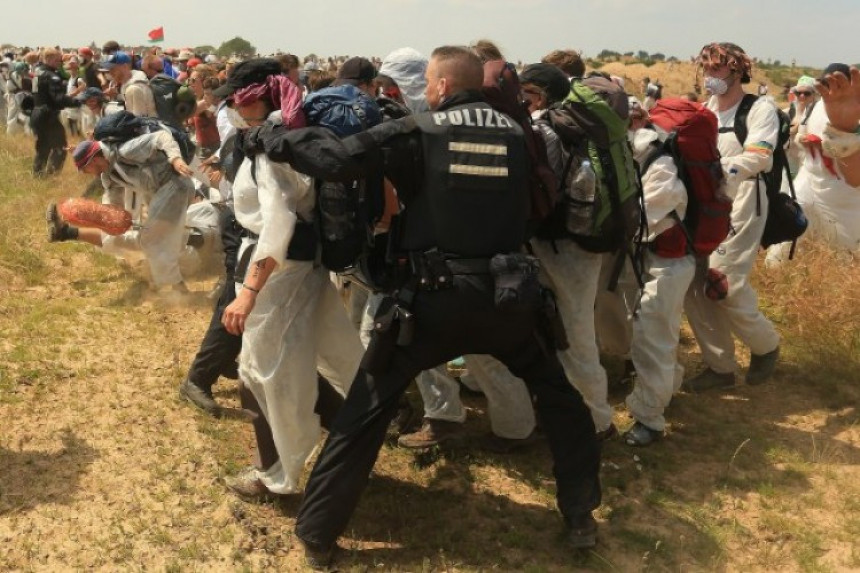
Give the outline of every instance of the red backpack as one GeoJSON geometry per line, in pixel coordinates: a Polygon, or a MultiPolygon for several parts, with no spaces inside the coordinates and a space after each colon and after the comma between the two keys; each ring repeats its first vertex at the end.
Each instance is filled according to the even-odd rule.
{"type": "Polygon", "coordinates": [[[670,155],[676,164],[679,176],[687,189],[688,203],[684,220],[657,236],[655,247],[658,255],[669,258],[677,258],[689,253],[702,257],[710,255],[729,234],[732,203],[723,190],[724,177],[717,146],[718,124],[716,116],[701,104],[677,98],[661,99],[649,112],[651,122],[669,134],[662,148],[647,159],[641,167],[643,174],[658,156],[670,155]]]}
{"type": "Polygon", "coordinates": [[[528,179],[531,210],[530,219],[533,229],[551,213],[558,200],[559,182],[548,161],[546,146],[542,137],[533,129],[531,118],[521,98],[521,88],[517,72],[514,65],[503,60],[492,60],[484,63],[484,79],[482,92],[487,103],[495,109],[509,116],[522,127],[526,150],[529,160],[529,174],[528,179]]]}

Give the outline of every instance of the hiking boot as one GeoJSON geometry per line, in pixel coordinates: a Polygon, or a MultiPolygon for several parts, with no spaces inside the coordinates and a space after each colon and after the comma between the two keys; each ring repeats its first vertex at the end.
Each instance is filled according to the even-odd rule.
{"type": "Polygon", "coordinates": [[[221,413],[221,408],[215,400],[210,389],[203,388],[194,383],[187,377],[180,385],[179,392],[179,396],[206,413],[214,417],[220,417],[221,413]]]}
{"type": "Polygon", "coordinates": [[[48,242],[60,242],[69,240],[73,240],[77,238],[77,229],[73,228],[60,217],[56,203],[51,202],[48,207],[45,215],[48,226],[48,242]]]}
{"type": "Polygon", "coordinates": [[[773,375],[779,355],[779,347],[768,353],[761,355],[751,354],[750,365],[745,378],[746,384],[751,385],[759,385],[769,380],[773,375]]]}
{"type": "Polygon", "coordinates": [[[486,450],[499,454],[507,454],[530,446],[536,443],[539,439],[537,432],[533,431],[526,437],[521,439],[505,438],[492,433],[484,437],[481,441],[481,447],[486,450]]]}
{"type": "Polygon", "coordinates": [[[596,538],[598,525],[590,512],[573,519],[565,519],[566,525],[566,530],[564,536],[567,543],[576,550],[594,548],[597,543],[596,538]]]}
{"type": "Polygon", "coordinates": [[[398,439],[398,445],[405,448],[414,449],[418,449],[431,447],[452,439],[461,431],[462,423],[425,418],[421,429],[413,433],[401,435],[398,439]]]}
{"type": "Polygon", "coordinates": [[[663,435],[662,431],[654,430],[637,421],[623,436],[624,441],[627,445],[637,447],[644,447],[662,439],[663,435]]]}
{"type": "Polygon", "coordinates": [[[316,571],[330,571],[334,550],[334,546],[326,547],[299,539],[304,551],[305,564],[310,568],[316,571]]]}
{"type": "Polygon", "coordinates": [[[244,499],[249,500],[264,500],[276,496],[262,482],[258,477],[256,468],[252,466],[247,468],[235,476],[228,476],[222,479],[226,487],[244,499]]]}
{"type": "Polygon", "coordinates": [[[389,425],[389,432],[393,435],[400,436],[412,431],[417,424],[418,418],[414,409],[406,399],[399,401],[397,413],[389,425]]]}
{"type": "Polygon", "coordinates": [[[681,386],[681,390],[692,393],[698,393],[713,389],[727,388],[735,385],[735,373],[718,373],[707,367],[705,370],[696,376],[683,382],[681,386]]]}
{"type": "Polygon", "coordinates": [[[610,423],[610,425],[605,429],[596,433],[597,441],[603,442],[608,440],[618,435],[618,431],[614,423],[610,423]]]}

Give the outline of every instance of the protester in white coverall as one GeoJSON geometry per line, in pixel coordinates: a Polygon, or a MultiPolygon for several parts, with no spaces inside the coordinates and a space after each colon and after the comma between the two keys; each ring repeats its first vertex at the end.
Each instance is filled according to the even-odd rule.
{"type": "MultiPolygon", "coordinates": [[[[274,163],[262,154],[243,160],[233,183],[233,197],[236,219],[252,236],[244,238],[239,253],[240,262],[252,248],[247,273],[237,272],[237,297],[225,310],[222,321],[231,334],[243,334],[238,376],[253,394],[270,427],[278,459],[267,467],[250,468],[227,485],[241,493],[260,491],[281,494],[299,493],[302,468],[320,440],[320,418],[313,412],[318,393],[317,370],[328,379],[340,394],[345,395],[357,370],[364,350],[325,268],[316,263],[314,246],[309,258],[294,251],[304,224],[314,221],[315,192],[312,179],[293,170],[287,163],[274,163]]],[[[242,119],[234,119],[237,128],[262,124],[267,119],[295,127],[305,125],[301,107],[301,90],[285,76],[278,75],[279,67],[275,60],[250,60],[235,67],[226,86],[242,119]],[[274,72],[268,64],[274,62],[274,72]]]]}
{"type": "Polygon", "coordinates": [[[852,66],[846,74],[837,70],[827,74],[816,83],[816,88],[821,95],[830,122],[824,131],[823,148],[829,155],[836,158],[845,181],[856,189],[860,187],[860,134],[857,127],[860,122],[860,70],[852,66]]]}
{"type": "MultiPolygon", "coordinates": [[[[88,174],[100,176],[105,191],[103,202],[133,212],[141,210],[142,204],[147,206],[146,217],[134,238],[147,259],[153,284],[157,288],[169,286],[180,291],[187,291],[180,269],[179,260],[188,240],[185,226],[186,212],[194,192],[193,184],[187,176],[191,172],[170,132],[160,131],[136,137],[118,146],[87,140],[76,147],[73,157],[78,169],[88,174]],[[141,201],[136,205],[129,205],[130,198],[141,201]]],[[[101,246],[107,251],[116,248],[121,248],[126,239],[123,235],[84,236],[84,233],[97,233],[92,229],[80,230],[65,224],[57,218],[56,209],[49,210],[52,229],[50,241],[82,240],[101,246]]]]}
{"type": "MultiPolygon", "coordinates": [[[[637,316],[633,321],[632,358],[637,374],[633,390],[626,401],[629,412],[635,420],[634,426],[624,434],[627,445],[644,446],[662,437],[665,426],[664,411],[683,380],[683,367],[678,363],[677,355],[684,298],[695,273],[695,259],[690,252],[679,257],[662,256],[652,249],[646,249],[644,265],[644,288],[637,316]]],[[[687,191],[679,176],[674,160],[668,154],[655,158],[642,174],[643,193],[649,233],[648,242],[652,242],[662,233],[676,226],[685,216],[687,208],[687,191]]],[[[634,130],[632,144],[635,160],[643,166],[655,151],[654,143],[665,141],[667,134],[655,126],[634,130]]]]}
{"type": "Polygon", "coordinates": [[[757,185],[756,176],[771,169],[779,126],[776,108],[768,98],[759,98],[752,107],[747,118],[748,137],[743,147],[733,131],[736,112],[744,94],[742,84],[750,82],[751,62],[743,50],[731,43],[706,45],[698,59],[705,70],[705,88],[713,94],[706,106],[717,115],[719,128],[718,147],[726,180],[726,191],[733,200],[730,234],[710,256],[709,266],[725,274],[728,281],[728,296],[717,303],[704,295],[702,272],[698,273],[686,297],[685,312],[701,349],[706,368],[701,374],[683,383],[686,390],[695,392],[734,385],[736,368],[734,335],[750,348],[752,356],[746,379],[747,384],[760,384],[771,377],[778,357],[779,336],[772,324],[759,310],[757,295],[749,281],[759,248],[766,221],[768,202],[763,183],[757,185]]]}
{"type": "Polygon", "coordinates": [[[819,104],[813,111],[806,125],[798,133],[796,141],[807,150],[797,179],[802,185],[797,189],[798,199],[810,223],[810,230],[829,244],[838,249],[860,254],[860,195],[855,188],[846,183],[840,169],[839,161],[822,148],[822,141],[829,122],[825,106],[819,104]]]}
{"type": "MultiPolygon", "coordinates": [[[[560,316],[565,324],[569,348],[558,353],[559,358],[571,383],[579,391],[590,410],[596,430],[601,437],[608,437],[616,432],[612,421],[613,411],[608,401],[608,384],[606,372],[601,365],[595,330],[595,304],[599,290],[607,288],[609,280],[608,263],[615,258],[587,251],[570,238],[559,238],[553,241],[537,239],[530,240],[531,250],[540,260],[543,277],[555,293],[560,316]]],[[[568,157],[561,147],[560,140],[544,118],[549,104],[565,98],[570,90],[566,75],[553,65],[540,63],[529,66],[522,73],[523,92],[529,103],[529,109],[546,143],[550,162],[559,176],[568,157]]],[[[626,313],[622,311],[619,323],[626,323],[626,313]]],[[[625,353],[629,346],[623,344],[625,353]]]]}

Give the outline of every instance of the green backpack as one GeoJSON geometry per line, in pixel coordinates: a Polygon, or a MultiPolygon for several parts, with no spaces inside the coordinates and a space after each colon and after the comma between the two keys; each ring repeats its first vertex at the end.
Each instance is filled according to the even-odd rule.
{"type": "Polygon", "coordinates": [[[629,122],[629,106],[627,94],[613,82],[600,74],[584,78],[574,78],[568,97],[561,104],[549,110],[549,122],[559,136],[568,155],[562,177],[561,201],[546,226],[543,236],[554,239],[570,237],[586,250],[594,252],[630,252],[633,240],[643,227],[643,215],[641,182],[627,137],[629,122]],[[583,170],[593,168],[593,195],[582,190],[583,170]]]}

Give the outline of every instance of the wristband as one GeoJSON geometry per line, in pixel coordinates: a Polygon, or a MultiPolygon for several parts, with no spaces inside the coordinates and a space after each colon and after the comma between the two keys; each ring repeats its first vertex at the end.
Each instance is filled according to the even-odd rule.
{"type": "Polygon", "coordinates": [[[244,283],[242,283],[242,287],[256,294],[260,294],[260,290],[254,288],[249,286],[244,283]]]}
{"type": "Polygon", "coordinates": [[[838,159],[844,158],[855,154],[860,151],[860,134],[856,131],[852,133],[839,130],[828,123],[823,133],[822,144],[822,148],[828,156],[838,159]]]}

